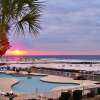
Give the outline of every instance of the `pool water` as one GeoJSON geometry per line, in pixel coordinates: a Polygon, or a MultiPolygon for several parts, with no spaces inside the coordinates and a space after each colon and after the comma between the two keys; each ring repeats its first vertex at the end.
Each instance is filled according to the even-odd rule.
{"type": "Polygon", "coordinates": [[[19,83],[13,86],[12,85],[12,90],[16,92],[37,92],[35,91],[45,92],[57,87],[62,86],[76,86],[80,84],[74,83],[68,83],[64,84],[60,83],[49,83],[41,81],[40,80],[41,77],[44,77],[42,76],[31,76],[31,78],[28,78],[28,76],[18,77],[19,76],[14,76],[6,74],[2,74],[4,73],[0,74],[0,77],[4,77],[8,78],[12,77],[15,78],[20,81],[19,83]]]}

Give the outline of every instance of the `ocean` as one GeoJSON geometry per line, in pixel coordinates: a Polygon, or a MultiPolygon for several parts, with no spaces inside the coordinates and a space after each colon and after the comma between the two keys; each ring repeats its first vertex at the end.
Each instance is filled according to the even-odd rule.
{"type": "Polygon", "coordinates": [[[100,60],[100,55],[55,55],[57,56],[53,55],[44,55],[36,56],[31,55],[27,56],[6,56],[6,58],[8,58],[9,60],[9,58],[13,59],[14,57],[14,59],[26,57],[24,58],[31,58],[36,59],[34,58],[39,59],[45,59],[58,60],[92,60],[90,61],[100,60]]]}

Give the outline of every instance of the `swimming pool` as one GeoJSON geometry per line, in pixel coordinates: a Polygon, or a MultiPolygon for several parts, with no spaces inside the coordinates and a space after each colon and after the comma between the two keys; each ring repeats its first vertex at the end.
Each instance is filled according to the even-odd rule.
{"type": "Polygon", "coordinates": [[[1,73],[0,75],[0,79],[2,77],[3,78],[4,77],[8,78],[6,77],[10,78],[11,77],[18,79],[16,80],[19,80],[19,83],[12,86],[12,90],[16,92],[37,92],[35,91],[45,92],[57,87],[62,86],[76,86],[80,84],[74,83],[68,83],[64,84],[58,83],[49,83],[41,81],[40,80],[41,77],[44,77],[42,76],[31,76],[31,78],[28,78],[28,76],[15,76],[7,74],[1,73]]]}

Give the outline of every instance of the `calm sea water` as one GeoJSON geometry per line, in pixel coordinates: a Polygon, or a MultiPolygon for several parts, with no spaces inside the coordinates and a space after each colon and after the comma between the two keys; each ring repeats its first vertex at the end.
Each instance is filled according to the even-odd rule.
{"type": "Polygon", "coordinates": [[[51,56],[46,55],[40,56],[34,56],[31,55],[27,56],[7,56],[7,58],[17,58],[15,59],[23,57],[30,58],[43,59],[47,59],[60,60],[70,60],[68,59],[75,60],[100,60],[100,55],[56,55],[58,56],[52,55],[53,56],[49,55],[51,56]]]}

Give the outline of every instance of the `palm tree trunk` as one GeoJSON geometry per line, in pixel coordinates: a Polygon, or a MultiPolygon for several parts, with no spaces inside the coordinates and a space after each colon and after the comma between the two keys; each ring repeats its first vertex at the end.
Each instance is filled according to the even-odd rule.
{"type": "Polygon", "coordinates": [[[7,35],[6,33],[2,33],[1,31],[0,36],[0,56],[4,55],[9,48],[10,47],[7,35]]]}

